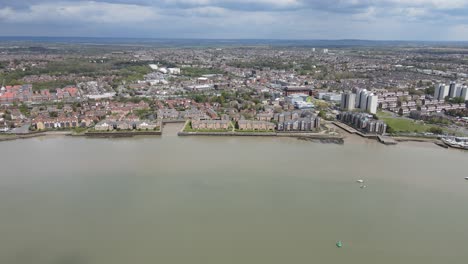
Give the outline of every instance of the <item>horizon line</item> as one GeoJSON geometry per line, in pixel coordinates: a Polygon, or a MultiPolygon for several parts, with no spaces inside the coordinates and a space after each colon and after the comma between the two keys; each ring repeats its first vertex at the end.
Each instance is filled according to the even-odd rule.
{"type": "Polygon", "coordinates": [[[33,35],[23,36],[0,35],[0,39],[3,38],[69,38],[96,39],[126,39],[130,40],[134,39],[151,40],[214,40],[223,41],[221,40],[230,41],[255,40],[256,41],[357,41],[380,42],[416,42],[439,43],[449,43],[453,42],[464,43],[468,43],[468,40],[414,40],[392,39],[367,39],[351,38],[323,39],[319,38],[313,39],[298,39],[290,38],[292,39],[259,38],[203,38],[163,37],[128,37],[94,36],[31,36],[33,35]]]}

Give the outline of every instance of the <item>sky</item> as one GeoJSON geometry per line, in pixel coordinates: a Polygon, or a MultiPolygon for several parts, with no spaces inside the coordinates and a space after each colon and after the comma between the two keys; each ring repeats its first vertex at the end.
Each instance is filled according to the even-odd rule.
{"type": "Polygon", "coordinates": [[[468,41],[468,0],[152,0],[97,0],[91,1],[71,0],[0,0],[0,36],[59,36],[153,38],[260,39],[348,39],[393,40],[468,41]]]}

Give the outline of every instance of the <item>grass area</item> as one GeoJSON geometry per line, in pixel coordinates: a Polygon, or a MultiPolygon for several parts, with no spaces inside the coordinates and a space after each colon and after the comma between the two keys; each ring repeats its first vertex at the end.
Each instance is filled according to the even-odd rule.
{"type": "Polygon", "coordinates": [[[387,118],[391,118],[393,117],[392,113],[382,111],[378,111],[377,114],[377,115],[379,118],[380,119],[387,118]]]}
{"type": "Polygon", "coordinates": [[[121,78],[121,79],[126,81],[127,82],[132,82],[143,79],[145,75],[151,72],[150,68],[146,66],[139,66],[135,65],[133,66],[129,66],[125,68],[119,70],[118,74],[121,78]]]}
{"type": "Polygon", "coordinates": [[[457,134],[456,132],[442,126],[432,124],[428,124],[422,121],[415,121],[410,119],[397,117],[393,117],[391,113],[379,111],[377,115],[379,119],[384,121],[390,129],[389,133],[414,133],[412,132],[420,133],[431,132],[430,129],[433,128],[440,128],[444,132],[450,134],[457,134]]]}
{"type": "Polygon", "coordinates": [[[390,129],[391,131],[396,132],[414,132],[423,133],[428,131],[432,126],[430,126],[425,124],[421,121],[414,121],[409,119],[393,117],[392,114],[385,112],[378,112],[377,115],[379,119],[384,121],[390,129]]]}
{"type": "Polygon", "coordinates": [[[391,128],[396,132],[416,132],[420,133],[427,132],[432,126],[427,125],[421,122],[416,122],[411,120],[394,118],[386,118],[382,120],[384,120],[390,128],[391,128]]]}
{"type": "Polygon", "coordinates": [[[0,133],[0,139],[5,138],[11,138],[16,136],[17,135],[13,134],[0,133]]]}
{"type": "MultiPolygon", "coordinates": [[[[129,82],[131,82],[142,79],[144,75],[150,73],[151,69],[146,65],[150,62],[141,61],[137,62],[131,62],[116,60],[102,60],[102,62],[92,62],[85,58],[70,58],[59,61],[49,61],[45,66],[27,68],[23,70],[21,69],[5,72],[0,72],[0,80],[4,80],[6,85],[10,85],[23,84],[22,78],[27,76],[36,75],[66,76],[71,75],[82,76],[86,76],[95,78],[101,76],[113,74],[117,75],[116,81],[119,85],[122,80],[129,82]]],[[[75,83],[74,81],[66,81],[59,80],[55,81],[50,81],[33,83],[34,90],[61,88],[67,85],[71,85],[75,83]]]]}
{"type": "Polygon", "coordinates": [[[73,128],[72,131],[76,134],[80,134],[84,133],[88,131],[88,128],[84,127],[75,127],[77,128],[73,128]]]}
{"type": "Polygon", "coordinates": [[[199,130],[193,129],[187,129],[189,130],[184,130],[184,132],[231,132],[231,130],[214,129],[197,129],[199,130]]]}
{"type": "Polygon", "coordinates": [[[32,83],[33,87],[33,90],[53,89],[54,90],[56,88],[61,88],[70,85],[75,85],[75,82],[71,81],[62,81],[59,80],[55,81],[37,82],[32,83]]]}
{"type": "Polygon", "coordinates": [[[215,68],[206,68],[190,67],[186,67],[181,69],[182,75],[192,77],[200,77],[204,75],[211,74],[224,74],[224,73],[221,69],[215,68]]]}
{"type": "Polygon", "coordinates": [[[48,75],[59,76],[72,74],[76,74],[90,76],[97,76],[106,72],[111,69],[111,65],[107,63],[98,64],[90,62],[85,59],[64,59],[66,60],[48,62],[45,66],[41,67],[37,67],[27,68],[23,70],[21,69],[16,70],[2,73],[0,73],[0,79],[5,80],[6,85],[22,84],[21,79],[26,76],[48,74],[48,75]]]}
{"type": "Polygon", "coordinates": [[[289,61],[278,59],[254,59],[256,60],[248,61],[249,62],[241,61],[234,61],[229,63],[229,65],[234,67],[241,68],[268,68],[280,70],[287,70],[292,69],[294,68],[294,64],[290,63],[289,61]]]}

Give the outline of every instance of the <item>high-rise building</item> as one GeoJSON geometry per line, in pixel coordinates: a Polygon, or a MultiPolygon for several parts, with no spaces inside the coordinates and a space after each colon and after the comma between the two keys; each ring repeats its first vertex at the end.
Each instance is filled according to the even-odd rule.
{"type": "Polygon", "coordinates": [[[373,119],[373,116],[366,113],[350,112],[343,112],[336,118],[342,122],[348,124],[357,129],[367,133],[378,134],[385,134],[387,126],[384,121],[373,119]]]}
{"type": "Polygon", "coordinates": [[[451,82],[449,86],[449,90],[448,95],[450,98],[456,97],[457,96],[458,84],[457,86],[456,82],[451,82]]]}
{"type": "Polygon", "coordinates": [[[457,85],[456,95],[454,96],[458,97],[461,97],[462,93],[462,91],[463,87],[459,85],[458,87],[457,85]]]}
{"type": "Polygon", "coordinates": [[[434,96],[435,99],[440,100],[444,100],[447,95],[448,97],[449,91],[449,87],[448,87],[444,84],[439,84],[439,86],[436,86],[434,96]]]}
{"type": "Polygon", "coordinates": [[[375,114],[377,113],[378,100],[378,96],[374,95],[375,94],[371,94],[367,96],[367,100],[366,111],[370,113],[375,114]]]}
{"type": "Polygon", "coordinates": [[[358,88],[354,89],[353,88],[353,92],[356,94],[355,107],[356,108],[360,108],[360,93],[362,89],[358,88]]]}
{"type": "MultiPolygon", "coordinates": [[[[358,89],[356,92],[356,108],[362,109],[363,104],[365,105],[367,102],[367,90],[365,89],[358,89]]],[[[364,105],[364,109],[365,111],[365,107],[364,105]]]]}
{"type": "Polygon", "coordinates": [[[343,110],[352,111],[355,107],[356,94],[349,92],[342,95],[341,103],[341,107],[343,110]]]}
{"type": "Polygon", "coordinates": [[[367,99],[368,93],[366,89],[364,89],[360,91],[359,96],[360,100],[359,98],[359,104],[358,108],[359,108],[365,111],[367,107],[367,99]]]}
{"type": "Polygon", "coordinates": [[[460,92],[460,96],[463,100],[468,101],[468,87],[466,86],[464,86],[464,87],[459,90],[461,90],[460,92]]]}
{"type": "Polygon", "coordinates": [[[443,84],[438,84],[440,85],[436,85],[434,91],[434,99],[438,100],[440,92],[440,90],[443,84]]]}

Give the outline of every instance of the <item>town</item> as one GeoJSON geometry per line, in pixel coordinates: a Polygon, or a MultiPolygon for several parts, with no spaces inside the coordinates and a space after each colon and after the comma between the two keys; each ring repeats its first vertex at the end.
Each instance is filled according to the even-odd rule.
{"type": "Polygon", "coordinates": [[[44,132],[65,131],[78,135],[159,135],[165,122],[181,122],[185,125],[180,135],[200,135],[212,133],[224,133],[230,135],[272,135],[336,137],[354,131],[365,137],[394,137],[439,139],[451,146],[468,149],[468,49],[461,47],[307,47],[256,46],[249,48],[222,45],[202,48],[182,47],[126,46],[108,46],[52,44],[3,43],[0,49],[0,131],[5,135],[26,135],[44,132]]]}
{"type": "Polygon", "coordinates": [[[372,264],[455,264],[467,262],[468,176],[468,0],[157,0],[0,0],[0,213],[0,264],[142,264],[157,263],[180,264],[283,264],[287,263],[372,264]]]}

